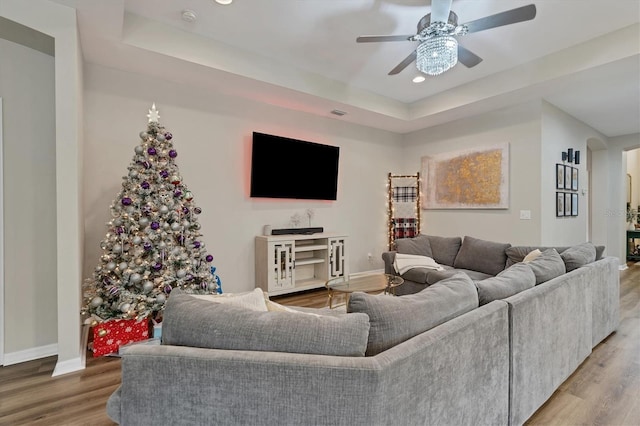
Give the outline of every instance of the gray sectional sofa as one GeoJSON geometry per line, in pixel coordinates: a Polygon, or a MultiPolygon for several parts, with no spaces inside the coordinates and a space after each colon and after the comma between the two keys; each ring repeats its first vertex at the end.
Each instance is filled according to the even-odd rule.
{"type": "Polygon", "coordinates": [[[166,305],[161,346],[133,345],[125,349],[122,360],[122,384],[107,403],[107,412],[114,421],[124,425],[166,424],[275,425],[522,425],[590,354],[592,348],[617,328],[619,320],[619,275],[616,258],[606,257],[596,260],[596,247],[586,243],[559,252],[552,248],[540,248],[540,255],[532,261],[521,262],[534,247],[514,249],[505,258],[503,270],[479,280],[458,269],[418,292],[398,297],[353,293],[347,308],[349,313],[308,309],[262,312],[225,304],[216,304],[177,292],[172,294],[166,305]],[[564,271],[556,276],[560,257],[564,271]]]}

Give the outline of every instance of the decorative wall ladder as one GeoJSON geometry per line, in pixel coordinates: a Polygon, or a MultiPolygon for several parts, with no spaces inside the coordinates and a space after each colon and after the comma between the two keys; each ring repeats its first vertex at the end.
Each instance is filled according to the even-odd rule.
{"type": "Polygon", "coordinates": [[[396,175],[388,173],[387,196],[388,243],[389,250],[394,250],[395,246],[394,242],[396,239],[416,237],[420,232],[421,228],[420,206],[421,196],[420,172],[412,175],[396,175]]]}

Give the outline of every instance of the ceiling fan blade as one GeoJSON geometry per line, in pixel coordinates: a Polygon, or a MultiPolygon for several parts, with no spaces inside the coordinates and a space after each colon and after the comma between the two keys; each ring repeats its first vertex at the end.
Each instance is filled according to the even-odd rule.
{"type": "Polygon", "coordinates": [[[360,36],[355,40],[359,43],[368,42],[375,42],[398,41],[408,41],[414,35],[389,35],[385,36],[360,36]]]}
{"type": "Polygon", "coordinates": [[[464,24],[468,27],[468,33],[472,33],[515,23],[534,19],[536,15],[536,6],[533,4],[484,17],[464,24]]]}
{"type": "Polygon", "coordinates": [[[467,67],[470,68],[475,66],[482,62],[482,58],[481,58],[472,52],[462,46],[458,43],[458,61],[467,67]]]}
{"type": "Polygon", "coordinates": [[[415,50],[410,54],[410,55],[401,62],[387,74],[390,75],[394,75],[399,73],[403,70],[416,59],[417,54],[415,50]]]}
{"type": "Polygon", "coordinates": [[[436,22],[442,22],[447,23],[449,18],[449,14],[451,9],[452,0],[431,0],[431,23],[436,22]]]}

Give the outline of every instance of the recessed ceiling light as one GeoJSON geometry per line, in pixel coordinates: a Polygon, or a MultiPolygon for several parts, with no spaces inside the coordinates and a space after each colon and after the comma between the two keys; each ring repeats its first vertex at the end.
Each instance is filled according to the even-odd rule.
{"type": "Polygon", "coordinates": [[[186,9],[182,11],[182,19],[186,22],[192,23],[196,21],[197,17],[196,13],[192,10],[188,9],[186,9]]]}
{"type": "Polygon", "coordinates": [[[425,81],[425,77],[421,75],[414,77],[412,81],[415,83],[420,83],[425,81]]]}
{"type": "Polygon", "coordinates": [[[215,0],[216,2],[217,3],[223,5],[227,5],[231,4],[233,0],[215,0]]]}

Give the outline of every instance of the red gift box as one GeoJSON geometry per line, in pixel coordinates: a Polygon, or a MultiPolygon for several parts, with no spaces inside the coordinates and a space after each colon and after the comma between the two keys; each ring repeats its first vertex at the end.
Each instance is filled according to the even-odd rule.
{"type": "Polygon", "coordinates": [[[149,338],[149,323],[147,319],[140,321],[133,319],[116,319],[100,323],[94,326],[93,335],[93,356],[96,357],[117,352],[120,346],[149,338]]]}

